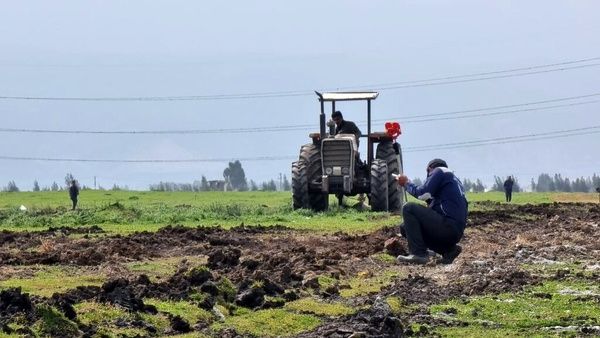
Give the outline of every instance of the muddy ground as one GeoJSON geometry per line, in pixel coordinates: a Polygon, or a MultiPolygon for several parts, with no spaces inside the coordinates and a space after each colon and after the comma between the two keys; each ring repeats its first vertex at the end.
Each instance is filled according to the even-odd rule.
{"type": "MultiPolygon", "coordinates": [[[[354,336],[390,337],[428,333],[411,332],[411,324],[422,323],[432,326],[456,325],[430,315],[426,306],[452,298],[520,291],[525,286],[540,283],[540,277],[524,269],[522,264],[561,261],[599,262],[600,258],[600,243],[598,232],[600,221],[600,206],[596,204],[509,205],[494,203],[479,203],[480,211],[470,212],[468,228],[462,241],[463,253],[450,265],[402,266],[373,257],[383,251],[383,242],[396,234],[396,228],[385,228],[365,235],[317,234],[290,230],[284,227],[239,227],[228,230],[217,228],[191,228],[169,226],[153,233],[146,232],[125,236],[104,235],[99,227],[77,228],[57,228],[35,233],[0,232],[0,268],[32,264],[92,267],[112,265],[118,266],[131,261],[181,256],[206,256],[208,269],[196,268],[182,261],[176,274],[153,282],[147,276],[116,269],[110,280],[100,287],[81,287],[47,298],[25,295],[16,290],[5,290],[0,295],[0,330],[11,332],[7,324],[17,315],[33,321],[41,315],[34,309],[41,304],[53,305],[77,323],[77,315],[73,309],[74,304],[87,300],[117,304],[131,311],[154,313],[156,309],[142,302],[145,297],[188,300],[192,294],[200,292],[205,296],[197,305],[210,311],[218,301],[254,309],[281,307],[287,302],[316,292],[325,300],[339,299],[339,289],[345,287],[344,281],[359,274],[375,275],[389,268],[397,270],[401,276],[378,293],[356,298],[356,305],[369,305],[354,315],[323,319],[324,323],[312,332],[302,333],[301,337],[345,337],[354,336]],[[395,315],[383,300],[389,296],[397,296],[415,310],[395,315]],[[340,280],[338,284],[325,288],[319,287],[318,276],[325,276],[340,280]],[[227,292],[217,286],[225,276],[236,286],[233,292],[227,292]]],[[[172,333],[195,330],[207,333],[207,328],[171,317],[172,333]]],[[[88,335],[94,334],[98,329],[79,324],[79,330],[88,335]]],[[[221,336],[237,336],[236,332],[228,330],[221,336]]],[[[598,273],[585,277],[600,281],[598,273]]],[[[564,272],[552,278],[564,278],[564,272]]]]}

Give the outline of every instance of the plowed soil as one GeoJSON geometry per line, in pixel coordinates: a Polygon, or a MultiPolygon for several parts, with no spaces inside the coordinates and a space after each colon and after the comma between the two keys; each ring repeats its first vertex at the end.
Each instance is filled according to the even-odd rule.
{"type": "MultiPolygon", "coordinates": [[[[426,306],[451,298],[519,291],[525,286],[538,284],[540,278],[521,268],[523,264],[543,261],[572,260],[600,261],[600,241],[598,235],[600,220],[600,206],[596,204],[511,205],[492,203],[480,203],[480,211],[471,212],[465,236],[461,242],[463,252],[452,265],[401,266],[374,259],[373,255],[382,253],[384,240],[397,235],[394,227],[385,228],[369,234],[349,235],[344,233],[322,234],[295,231],[282,227],[239,227],[228,230],[217,228],[189,228],[178,226],[168,226],[154,233],[144,232],[128,236],[94,235],[103,232],[100,228],[65,228],[33,233],[0,232],[0,266],[41,264],[48,265],[96,266],[159,258],[182,256],[206,256],[209,270],[191,270],[184,266],[173,275],[158,282],[153,282],[144,275],[127,274],[111,280],[100,287],[81,287],[46,299],[34,296],[34,303],[47,303],[57,306],[69,318],[76,319],[73,305],[84,300],[93,300],[118,304],[132,311],[155,312],[154,308],[143,303],[142,298],[187,299],[199,287],[207,296],[199,306],[210,310],[218,297],[248,308],[256,309],[283,306],[282,302],[265,301],[265,295],[278,296],[288,301],[295,299],[311,288],[318,288],[313,276],[326,276],[344,280],[365,272],[376,275],[385,269],[396,269],[401,276],[379,293],[363,297],[359,302],[370,306],[353,315],[324,320],[324,324],[312,332],[304,333],[301,337],[348,337],[355,332],[364,332],[366,336],[393,337],[412,333],[409,328],[410,323],[446,324],[428,315],[426,306]],[[394,315],[382,299],[391,295],[400,297],[409,305],[416,305],[416,310],[404,315],[394,315]],[[235,295],[225,293],[214,286],[224,275],[235,284],[235,295]]],[[[18,312],[32,320],[36,318],[30,298],[14,289],[0,293],[0,330],[18,312]]],[[[187,330],[187,326],[178,319],[173,319],[174,332],[187,330]]],[[[322,293],[323,298],[334,299],[339,296],[336,290],[322,293]]],[[[98,328],[80,327],[83,332],[92,333],[98,328]]],[[[596,273],[591,278],[600,279],[596,273]]]]}

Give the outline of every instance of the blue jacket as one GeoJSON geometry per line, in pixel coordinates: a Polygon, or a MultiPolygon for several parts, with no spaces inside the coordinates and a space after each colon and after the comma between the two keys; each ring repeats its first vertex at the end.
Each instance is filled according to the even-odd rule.
{"type": "Polygon", "coordinates": [[[440,214],[455,221],[459,227],[457,230],[462,234],[466,225],[468,206],[463,185],[460,181],[448,168],[439,167],[432,170],[423,185],[417,186],[409,181],[405,187],[407,192],[419,199],[428,201],[428,206],[440,214]]]}

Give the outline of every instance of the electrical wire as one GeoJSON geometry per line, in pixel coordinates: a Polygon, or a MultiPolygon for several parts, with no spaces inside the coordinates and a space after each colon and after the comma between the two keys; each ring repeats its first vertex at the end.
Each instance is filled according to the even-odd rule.
{"type": "MultiPolygon", "coordinates": [[[[393,120],[399,120],[402,124],[419,123],[443,120],[448,120],[500,115],[560,108],[599,103],[600,100],[595,100],[548,106],[523,109],[518,109],[505,111],[457,116],[451,115],[457,115],[490,110],[496,110],[505,108],[529,106],[539,104],[565,101],[600,96],[600,93],[583,95],[553,99],[516,104],[498,106],[464,110],[441,113],[416,115],[401,117],[391,117],[384,119],[373,119],[372,122],[383,122],[393,120]]],[[[314,126],[314,124],[298,124],[294,125],[233,128],[203,129],[177,130],[123,130],[119,131],[103,130],[62,130],[40,129],[18,128],[0,128],[0,132],[11,133],[37,133],[60,134],[130,134],[134,135],[155,134],[215,134],[222,133],[226,134],[280,132],[303,130],[314,126]]],[[[366,121],[360,121],[359,123],[366,123],[366,121]]]]}
{"type": "MultiPolygon", "coordinates": [[[[487,139],[474,140],[468,141],[421,146],[409,147],[404,147],[402,152],[421,152],[434,150],[438,151],[441,150],[465,148],[490,145],[525,142],[538,140],[564,138],[566,137],[588,135],[600,133],[600,125],[587,127],[530,134],[487,139]]],[[[223,162],[236,160],[243,161],[267,161],[290,160],[295,159],[298,157],[284,156],[266,156],[238,158],[234,157],[228,158],[187,159],[134,159],[130,160],[122,159],[91,159],[69,158],[34,157],[12,156],[0,156],[0,160],[38,161],[55,162],[93,162],[116,163],[190,163],[213,162],[223,162]]]]}
{"type": "MultiPolygon", "coordinates": [[[[433,86],[478,81],[532,75],[600,66],[600,63],[582,64],[587,62],[600,60],[600,56],[591,58],[574,60],[557,63],[486,72],[440,77],[427,79],[366,85],[359,85],[351,87],[343,87],[343,89],[355,89],[368,87],[374,90],[380,91],[429,86],[433,86]],[[533,70],[536,69],[548,68],[562,66],[559,68],[548,69],[542,70],[533,70]]],[[[190,101],[223,100],[251,99],[289,97],[314,95],[314,90],[292,90],[290,91],[250,92],[251,93],[228,94],[197,95],[187,96],[158,96],[136,97],[67,97],[21,96],[0,96],[0,100],[32,100],[55,101],[164,101],[190,101]]]]}

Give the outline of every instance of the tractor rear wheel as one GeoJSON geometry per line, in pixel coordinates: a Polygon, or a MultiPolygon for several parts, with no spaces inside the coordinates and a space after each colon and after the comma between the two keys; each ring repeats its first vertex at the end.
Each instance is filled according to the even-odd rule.
{"type": "Polygon", "coordinates": [[[371,174],[370,181],[371,186],[370,189],[370,194],[369,198],[372,211],[388,211],[388,178],[387,165],[384,160],[377,159],[372,162],[370,173],[371,174]]]}
{"type": "Polygon", "coordinates": [[[388,210],[391,212],[400,210],[402,205],[402,193],[398,186],[397,180],[393,178],[393,174],[400,174],[400,165],[394,145],[393,141],[384,141],[379,143],[376,150],[376,158],[385,161],[387,165],[388,181],[387,180],[388,188],[388,210]]]}
{"type": "Polygon", "coordinates": [[[308,198],[308,183],[306,165],[305,161],[296,161],[292,163],[292,204],[293,210],[309,207],[308,198]]]}
{"type": "Polygon", "coordinates": [[[329,205],[329,195],[318,191],[310,191],[308,188],[309,182],[322,181],[322,169],[320,148],[313,143],[302,146],[300,153],[300,158],[299,162],[305,162],[306,167],[308,202],[307,207],[315,211],[324,211],[328,209],[329,205]]]}

